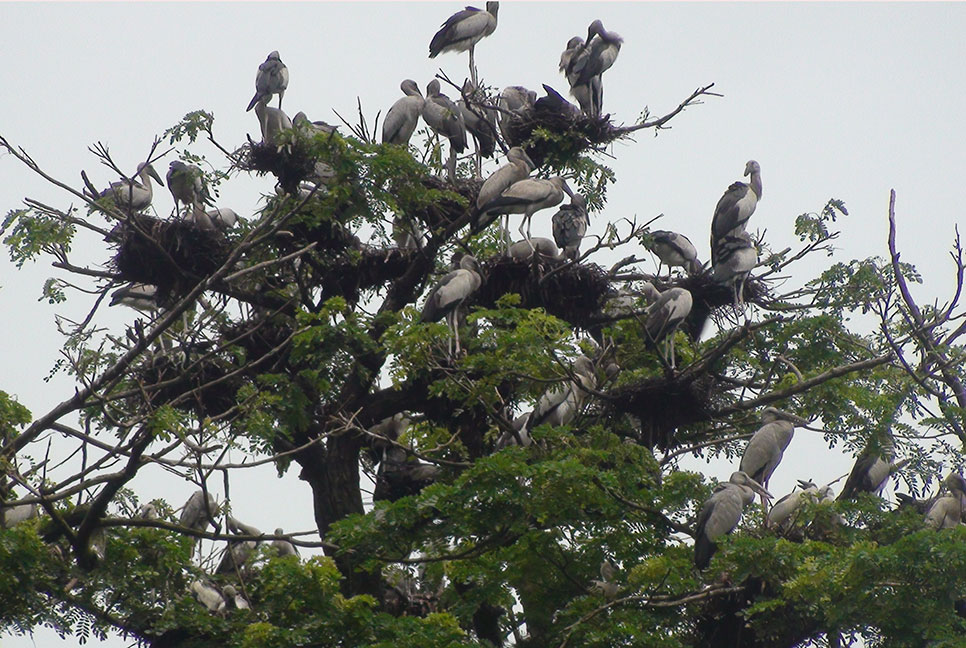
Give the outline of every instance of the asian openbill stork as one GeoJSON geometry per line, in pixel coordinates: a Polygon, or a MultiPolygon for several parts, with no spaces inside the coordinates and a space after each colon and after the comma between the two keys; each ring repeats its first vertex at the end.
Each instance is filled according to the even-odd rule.
{"type": "MultiPolygon", "coordinates": [[[[141,211],[150,206],[153,196],[152,177],[159,185],[164,186],[159,176],[151,164],[147,163],[139,163],[136,176],[141,182],[132,179],[124,179],[111,183],[108,189],[103,190],[97,194],[96,198],[112,197],[117,206],[132,211],[141,211]]],[[[82,176],[86,179],[86,174],[82,172],[82,176]]]]}
{"type": "Polygon", "coordinates": [[[774,407],[767,407],[762,411],[761,418],[762,426],[757,430],[747,444],[740,462],[739,470],[745,473],[767,489],[769,479],[783,458],[783,454],[794,434],[795,424],[804,424],[805,420],[793,414],[774,407]]]}
{"type": "Polygon", "coordinates": [[[753,502],[755,493],[759,494],[763,499],[771,497],[765,488],[743,471],[737,471],[732,474],[728,482],[718,485],[711,496],[703,506],[696,523],[695,534],[695,553],[694,557],[697,568],[702,570],[708,567],[711,558],[717,549],[716,539],[731,533],[740,521],[744,508],[753,502]]]}
{"type": "Polygon", "coordinates": [[[493,33],[497,27],[498,19],[499,2],[493,1],[487,1],[485,11],[469,6],[453,15],[445,21],[432,39],[429,48],[429,58],[435,58],[439,53],[451,51],[458,52],[469,51],[469,63],[470,77],[474,86],[478,86],[478,78],[474,58],[475,46],[479,41],[493,33]]]}
{"type": "Polygon", "coordinates": [[[452,356],[452,339],[455,338],[456,354],[460,353],[460,342],[458,332],[458,309],[468,297],[478,290],[482,282],[482,270],[476,258],[470,255],[465,255],[460,259],[459,268],[445,275],[432,289],[422,310],[421,322],[435,322],[445,318],[453,336],[450,340],[449,352],[452,356]]]}
{"type": "Polygon", "coordinates": [[[690,274],[697,274],[701,272],[702,264],[698,261],[696,249],[691,241],[685,236],[675,232],[664,230],[658,230],[650,233],[651,239],[646,247],[657,256],[660,262],[658,269],[660,275],[661,265],[685,268],[690,274]]]}
{"type": "Polygon", "coordinates": [[[580,194],[573,194],[570,204],[562,205],[552,219],[552,231],[554,240],[566,258],[576,262],[579,256],[579,248],[588,226],[589,220],[585,197],[580,194]]]}
{"type": "Polygon", "coordinates": [[[482,213],[502,214],[525,214],[519,230],[526,240],[530,238],[530,221],[535,212],[558,205],[563,200],[565,193],[570,196],[574,195],[565,181],[562,177],[557,176],[549,179],[529,178],[516,182],[508,188],[497,198],[484,205],[481,210],[482,213]]]}
{"type": "Polygon", "coordinates": [[[664,357],[672,369],[676,366],[674,352],[674,333],[689,314],[693,305],[693,299],[691,293],[686,289],[679,287],[673,287],[661,292],[648,282],[643,282],[642,291],[649,304],[644,325],[647,340],[656,346],[660,341],[665,341],[665,348],[664,357]]]}
{"type": "Polygon", "coordinates": [[[717,242],[729,235],[736,235],[744,231],[747,223],[753,213],[762,195],[762,187],[760,167],[758,162],[751,160],[746,163],[744,175],[750,177],[749,183],[735,182],[729,187],[719,200],[714,211],[711,236],[712,264],[716,264],[716,254],[717,242]]]}
{"type": "Polygon", "coordinates": [[[406,79],[399,84],[404,96],[396,101],[389,110],[383,123],[382,138],[383,143],[408,146],[409,141],[417,126],[425,101],[416,82],[410,79],[406,79]]]}
{"type": "Polygon", "coordinates": [[[255,80],[256,91],[245,112],[252,110],[263,97],[267,101],[276,93],[279,97],[279,110],[281,107],[282,99],[289,81],[289,74],[287,66],[281,61],[278,51],[272,51],[263,63],[259,65],[255,80]]]}
{"type": "Polygon", "coordinates": [[[456,155],[463,152],[467,146],[466,131],[461,112],[456,104],[441,92],[439,79],[434,79],[427,85],[427,93],[422,112],[422,116],[427,125],[437,133],[447,138],[450,146],[450,154],[447,166],[448,177],[451,182],[455,182],[456,160],[456,155]]]}

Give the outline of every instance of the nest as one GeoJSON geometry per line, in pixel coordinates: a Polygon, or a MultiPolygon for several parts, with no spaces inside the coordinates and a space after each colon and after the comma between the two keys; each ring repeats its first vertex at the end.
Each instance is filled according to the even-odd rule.
{"type": "MultiPolygon", "coordinates": [[[[671,287],[680,287],[688,290],[692,297],[692,309],[681,327],[693,341],[699,339],[712,313],[723,308],[731,310],[734,304],[734,292],[732,286],[719,283],[713,280],[711,272],[704,272],[700,274],[691,274],[668,283],[652,281],[657,289],[663,291],[671,287]]],[[[761,305],[769,296],[769,292],[765,283],[750,276],[743,287],[743,301],[761,305]]]]}
{"type": "Polygon", "coordinates": [[[133,214],[129,220],[118,224],[111,233],[111,240],[117,243],[118,249],[112,261],[113,266],[125,281],[147,284],[157,286],[157,303],[163,305],[184,295],[203,277],[212,273],[223,264],[230,251],[230,245],[221,232],[198,227],[193,221],[183,220],[165,221],[142,214],[133,214]]]}
{"type": "Polygon", "coordinates": [[[407,271],[416,255],[421,253],[413,249],[367,247],[361,251],[361,255],[351,254],[340,255],[331,263],[320,269],[323,276],[321,284],[323,301],[333,296],[342,296],[353,303],[358,301],[363,291],[379,287],[401,276],[407,271]]]}
{"type": "MultiPolygon", "coordinates": [[[[283,346],[294,330],[294,322],[289,318],[282,316],[276,316],[270,319],[264,318],[257,318],[241,322],[221,329],[222,339],[240,347],[245,350],[248,362],[253,362],[273,353],[278,353],[277,349],[283,346]]],[[[278,361],[258,364],[257,372],[263,372],[273,371],[277,367],[278,361]]]]}
{"type": "Polygon", "coordinates": [[[270,173],[276,177],[280,186],[289,194],[297,195],[300,183],[310,177],[314,172],[317,159],[311,153],[308,146],[299,138],[279,149],[277,145],[250,142],[242,161],[239,166],[243,170],[261,173],[270,173]]]}
{"type": "Polygon", "coordinates": [[[458,179],[455,183],[451,183],[441,178],[434,176],[426,176],[421,179],[421,183],[424,188],[430,190],[452,192],[458,194],[466,200],[465,206],[450,198],[435,200],[426,205],[410,210],[404,210],[414,221],[422,222],[431,229],[445,228],[453,222],[461,217],[470,209],[475,208],[477,198],[484,181],[474,178],[458,179]]]}
{"type": "Polygon", "coordinates": [[[475,303],[487,307],[492,307],[499,298],[508,293],[516,293],[522,297],[521,308],[540,308],[578,328],[589,330],[599,319],[601,310],[611,291],[607,273],[597,264],[573,264],[565,259],[551,259],[535,255],[532,259],[520,260],[501,256],[488,260],[485,264],[485,280],[476,295],[475,303]]]}
{"type": "Polygon", "coordinates": [[[157,403],[168,403],[180,397],[175,408],[184,411],[193,411],[199,418],[220,416],[236,404],[235,394],[242,385],[243,379],[238,375],[222,380],[228,374],[237,369],[228,362],[216,357],[205,358],[196,363],[190,360],[186,363],[183,358],[177,360],[170,354],[156,355],[138,369],[137,378],[148,398],[157,403]]]}
{"type": "Polygon", "coordinates": [[[538,99],[537,105],[525,112],[512,114],[504,126],[507,146],[521,146],[533,162],[539,167],[549,159],[572,159],[588,150],[599,148],[626,135],[626,129],[613,126],[608,115],[596,117],[584,114],[571,104],[566,104],[570,109],[561,109],[553,103],[542,104],[538,99]],[[545,130],[553,136],[551,140],[536,131],[545,130]]]}
{"type": "Polygon", "coordinates": [[[640,442],[652,449],[668,450],[678,445],[673,436],[678,428],[710,419],[711,393],[714,381],[708,374],[694,378],[664,377],[646,379],[637,383],[620,386],[608,392],[610,406],[617,411],[630,414],[640,419],[640,442]]]}

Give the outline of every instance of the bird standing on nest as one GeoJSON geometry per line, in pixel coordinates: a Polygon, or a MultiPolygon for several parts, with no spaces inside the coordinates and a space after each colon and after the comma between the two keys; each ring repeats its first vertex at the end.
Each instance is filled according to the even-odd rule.
{"type": "Polygon", "coordinates": [[[744,175],[750,177],[749,183],[735,182],[729,187],[719,200],[715,208],[712,224],[711,242],[712,256],[712,266],[717,264],[717,252],[723,239],[728,236],[737,236],[744,232],[748,221],[755,211],[757,204],[762,195],[762,185],[760,167],[758,162],[751,160],[746,163],[744,175]]]}
{"type": "Polygon", "coordinates": [[[287,66],[281,61],[278,51],[272,51],[259,67],[256,76],[255,83],[256,91],[245,112],[252,110],[263,97],[267,101],[276,93],[279,97],[279,106],[280,110],[283,97],[289,81],[289,74],[287,66]]]}

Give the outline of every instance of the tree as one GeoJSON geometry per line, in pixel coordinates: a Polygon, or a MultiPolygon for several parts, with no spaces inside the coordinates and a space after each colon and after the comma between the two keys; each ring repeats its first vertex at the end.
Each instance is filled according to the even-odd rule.
{"type": "MultiPolygon", "coordinates": [[[[376,144],[364,119],[348,133],[291,132],[277,145],[223,146],[228,167],[205,174],[212,191],[244,173],[273,173],[283,190],[232,230],[205,229],[190,219],[159,218],[64,186],[88,214],[31,201],[9,215],[3,226],[12,259],[47,258],[76,276],[75,286],[52,280],[44,296],[65,301],[78,286],[99,296],[88,318],[66,329],[64,370],[77,378],[78,389],[50,412],[35,416],[4,394],[0,501],[39,506],[38,516],[0,531],[0,609],[5,627],[27,629],[43,622],[83,637],[112,628],[154,645],[449,644],[789,646],[812,642],[905,645],[950,641],[962,630],[955,603],[963,598],[962,528],[934,533],[912,508],[893,512],[873,496],[832,504],[806,504],[788,537],[765,530],[750,511],[740,532],[724,539],[707,572],[695,571],[688,536],[712,485],[677,463],[686,454],[737,456],[764,406],[777,404],[820,424],[831,441],[854,451],[881,448],[890,432],[909,463],[902,476],[918,488],[956,460],[965,403],[959,367],[958,291],[943,307],[917,305],[908,286],[919,279],[890,238],[889,258],[837,263],[813,278],[796,274],[803,261],[830,252],[845,205],[836,200],[798,218],[799,249],[776,251],[759,237],[761,263],[744,289],[755,315],[747,320],[734,314],[731,289],[703,274],[654,276],[643,269],[637,244],[650,240],[649,224],[614,223],[596,245],[586,240],[580,260],[506,258],[495,230],[473,208],[481,184],[466,162],[456,183],[442,179],[441,147],[430,139],[421,151],[376,144]],[[194,528],[175,513],[180,502],[155,501],[156,518],[126,486],[150,464],[196,480],[199,489],[244,478],[245,468],[223,460],[229,446],[299,475],[313,495],[316,537],[263,534],[231,516],[229,501],[194,528]],[[419,322],[419,306],[454,254],[470,251],[483,263],[484,283],[464,304],[463,355],[450,353],[444,324],[419,322]],[[615,303],[620,289],[648,280],[659,288],[687,287],[695,305],[675,339],[676,369],[644,333],[645,302],[615,303]],[[157,311],[136,316],[122,337],[96,328],[109,293],[127,281],[153,286],[157,311]],[[529,428],[530,444],[512,419],[554,391],[570,389],[582,406],[572,421],[529,428]],[[194,582],[238,589],[252,609],[212,613],[191,595],[194,582]],[[42,442],[49,431],[68,436],[78,451],[69,472],[47,480],[42,442]],[[267,545],[279,539],[324,550],[325,558],[276,557],[267,545]],[[425,229],[429,236],[414,249],[392,245],[389,229],[396,216],[402,229],[425,229]],[[99,244],[109,271],[73,264],[72,249],[99,244]],[[219,551],[260,543],[251,556],[214,568],[219,551]],[[874,314],[881,327],[866,336],[849,327],[851,313],[874,314]],[[302,197],[298,188],[320,161],[332,176],[302,197]],[[594,261],[608,247],[635,252],[607,269],[594,261]],[[593,380],[576,370],[581,354],[594,361],[593,380]],[[215,553],[199,561],[194,550],[201,539],[215,553]],[[363,493],[371,481],[379,501],[367,508],[363,493]]],[[[624,127],[598,119],[535,108],[511,124],[507,145],[523,145],[543,176],[569,174],[596,215],[602,213],[611,176],[600,150],[607,142],[667,122],[662,118],[624,127]]],[[[197,111],[165,134],[187,163],[196,137],[214,138],[212,115],[197,111]]],[[[2,139],[6,151],[43,175],[27,154],[2,139]]],[[[122,176],[104,146],[97,156],[122,176]]],[[[960,287],[963,267],[958,240],[954,249],[960,287]]],[[[160,141],[145,160],[161,159],[160,141]]]]}

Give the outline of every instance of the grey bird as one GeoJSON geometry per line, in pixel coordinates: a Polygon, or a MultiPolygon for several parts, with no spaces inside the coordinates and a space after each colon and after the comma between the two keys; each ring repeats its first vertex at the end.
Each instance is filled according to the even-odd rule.
{"type": "Polygon", "coordinates": [[[800,480],[795,490],[776,501],[767,513],[766,525],[771,528],[783,533],[787,532],[795,521],[795,515],[804,503],[808,501],[819,502],[825,502],[832,501],[830,484],[819,489],[813,482],[804,482],[800,480]]]}
{"type": "Polygon", "coordinates": [[[664,230],[657,230],[650,233],[650,241],[646,245],[647,249],[657,256],[660,262],[658,269],[660,275],[661,265],[666,265],[670,268],[677,267],[682,267],[692,274],[699,274],[703,265],[698,261],[696,248],[686,236],[675,232],[664,230]]]}
{"type": "Polygon", "coordinates": [[[756,266],[758,262],[758,252],[749,234],[745,231],[740,231],[736,233],[731,233],[715,241],[715,245],[712,250],[713,264],[713,280],[718,283],[732,286],[736,311],[744,309],[743,293],[745,284],[751,272],[756,266]]]}
{"type": "Polygon", "coordinates": [[[394,216],[392,223],[392,237],[398,248],[402,250],[413,250],[418,249],[424,246],[426,242],[426,236],[418,224],[398,214],[394,216]]]}
{"type": "MultiPolygon", "coordinates": [[[[278,539],[278,538],[272,541],[271,546],[279,557],[292,556],[298,557],[299,553],[297,548],[293,543],[286,539],[278,539]]],[[[282,528],[275,528],[275,535],[278,536],[284,535],[284,532],[282,528]]]]}
{"type": "Polygon", "coordinates": [[[389,110],[383,123],[382,138],[382,143],[407,146],[417,126],[419,118],[423,110],[425,100],[414,80],[408,79],[401,82],[400,87],[405,96],[396,101],[389,110]]]}
{"type": "Polygon", "coordinates": [[[225,600],[219,591],[215,588],[200,580],[195,580],[189,586],[189,590],[195,598],[205,606],[209,611],[214,612],[220,611],[225,604],[225,600]]]}
{"type": "Polygon", "coordinates": [[[422,112],[422,116],[427,125],[440,135],[448,139],[450,146],[450,157],[447,165],[450,182],[455,180],[456,154],[463,152],[467,146],[466,131],[461,112],[456,104],[441,92],[439,79],[434,79],[427,85],[427,93],[422,112]]]}
{"type": "Polygon", "coordinates": [[[533,412],[526,412],[514,418],[511,424],[516,434],[505,432],[500,436],[496,443],[496,449],[500,450],[511,445],[520,445],[523,447],[529,447],[532,443],[532,439],[529,434],[528,429],[528,422],[533,412]]]}
{"type": "Polygon", "coordinates": [[[508,144],[514,144],[510,130],[511,123],[515,119],[521,119],[534,108],[537,97],[537,93],[522,86],[508,86],[503,89],[498,100],[499,115],[498,124],[503,140],[508,144]]]}
{"type": "MultiPolygon", "coordinates": [[[[265,95],[259,99],[255,105],[255,112],[258,119],[262,138],[263,145],[276,146],[281,132],[285,130],[293,128],[293,121],[279,108],[274,108],[267,106],[271,95],[265,95]]],[[[276,148],[281,151],[281,146],[276,148]]]]}
{"type": "Polygon", "coordinates": [[[458,310],[465,300],[478,290],[482,283],[482,270],[477,260],[472,255],[465,255],[460,259],[459,268],[447,274],[433,287],[422,309],[421,322],[435,322],[445,318],[455,340],[456,354],[460,353],[460,344],[458,332],[458,310]]]}
{"type": "Polygon", "coordinates": [[[507,250],[507,256],[513,259],[520,260],[529,260],[536,256],[540,259],[555,259],[559,258],[557,246],[553,240],[541,237],[535,237],[528,240],[518,241],[510,245],[507,250]]]}
{"type": "Polygon", "coordinates": [[[241,572],[257,547],[258,542],[253,540],[231,540],[228,545],[215,571],[216,574],[234,574],[236,571],[241,572]]]}
{"type": "Polygon", "coordinates": [[[552,218],[552,231],[554,240],[566,258],[576,262],[579,256],[579,249],[589,223],[589,217],[586,206],[586,200],[582,194],[574,194],[569,204],[561,206],[552,218]]]}
{"type": "Polygon", "coordinates": [[[584,354],[576,358],[573,364],[572,369],[575,378],[566,382],[558,384],[544,392],[526,423],[526,428],[528,432],[540,425],[547,424],[554,426],[566,425],[573,421],[590,392],[588,390],[596,388],[596,377],[593,361],[584,354]]]}
{"type": "Polygon", "coordinates": [[[535,212],[558,205],[563,199],[565,194],[573,196],[572,192],[562,177],[557,176],[549,179],[529,178],[516,182],[508,188],[497,198],[484,205],[481,209],[481,213],[500,214],[524,214],[520,229],[521,236],[530,239],[530,221],[535,212]]]}
{"type": "Polygon", "coordinates": [[[30,504],[17,504],[9,505],[5,503],[0,508],[0,528],[10,528],[27,520],[37,516],[39,512],[39,508],[36,503],[30,504]]]}
{"type": "Polygon", "coordinates": [[[139,507],[138,511],[136,513],[135,517],[139,519],[154,520],[160,519],[158,508],[152,501],[139,507]]]}
{"type": "MultiPolygon", "coordinates": [[[[513,184],[528,177],[535,165],[522,148],[518,147],[511,147],[506,154],[507,163],[498,169],[486,179],[478,194],[476,204],[478,212],[477,218],[482,227],[489,225],[495,217],[491,216],[483,208],[498,198],[513,184]]],[[[503,234],[505,243],[509,246],[509,237],[508,226],[505,221],[503,234]]]]}
{"type": "Polygon", "coordinates": [[[209,524],[215,525],[214,517],[219,509],[212,493],[208,491],[206,500],[204,491],[200,489],[192,494],[183,506],[179,520],[181,526],[199,531],[203,531],[209,524]]]}
{"type": "Polygon", "coordinates": [[[475,46],[479,41],[493,33],[497,27],[498,19],[499,2],[487,1],[485,11],[469,6],[453,15],[445,21],[432,39],[429,48],[429,58],[434,58],[442,52],[460,52],[469,51],[469,65],[471,79],[474,85],[478,85],[478,81],[474,58],[475,46]]]}
{"type": "Polygon", "coordinates": [[[303,111],[299,111],[292,119],[293,126],[308,137],[313,137],[320,134],[325,135],[332,135],[338,128],[323,121],[311,121],[303,111]]]}
{"type": "Polygon", "coordinates": [[[224,597],[222,605],[220,605],[217,611],[221,613],[231,610],[235,610],[250,609],[250,605],[246,599],[240,594],[234,586],[229,584],[223,588],[223,593],[224,597]]]}
{"type": "Polygon", "coordinates": [[[159,176],[151,164],[145,163],[139,163],[136,176],[141,182],[131,179],[125,179],[111,183],[110,187],[100,192],[97,197],[102,198],[110,196],[118,207],[124,208],[134,211],[141,211],[150,206],[153,196],[152,177],[159,185],[164,186],[159,176]]]}
{"type": "Polygon", "coordinates": [[[467,79],[462,90],[462,96],[457,102],[466,129],[473,137],[478,155],[483,158],[492,158],[496,148],[497,126],[496,112],[492,107],[487,105],[485,99],[479,99],[481,93],[475,91],[475,86],[467,79]],[[463,96],[471,98],[470,104],[465,100],[463,96]]]}
{"type": "Polygon", "coordinates": [[[952,472],[943,480],[942,485],[948,495],[937,499],[930,507],[925,516],[925,525],[934,529],[953,528],[961,524],[964,511],[966,507],[966,481],[959,473],[952,472]]]}
{"type": "Polygon", "coordinates": [[[908,458],[895,463],[895,447],[891,433],[886,432],[884,442],[878,447],[871,445],[867,446],[856,458],[855,462],[838,497],[839,501],[852,499],[860,493],[873,493],[880,496],[890,476],[907,463],[908,458]]]}
{"type": "Polygon", "coordinates": [[[218,208],[204,212],[216,229],[223,231],[233,228],[238,222],[240,218],[236,212],[229,208],[218,208]]]}
{"type": "Polygon", "coordinates": [[[644,325],[646,337],[650,343],[655,345],[665,340],[665,347],[664,356],[672,369],[676,366],[674,351],[674,333],[687,317],[693,305],[693,299],[691,293],[686,289],[678,287],[672,287],[660,293],[650,282],[643,282],[642,291],[649,304],[644,325]]]}
{"type": "Polygon", "coordinates": [[[133,282],[114,290],[111,294],[110,306],[123,305],[141,311],[150,311],[155,310],[159,307],[156,301],[156,286],[142,283],[133,282]]]}
{"type": "Polygon", "coordinates": [[[712,222],[711,242],[712,256],[712,264],[716,265],[716,252],[717,242],[729,235],[736,235],[745,230],[748,221],[754,212],[758,202],[762,196],[762,187],[760,167],[758,162],[751,160],[746,163],[744,175],[750,177],[749,183],[736,182],[729,186],[716,205],[712,222]]]}
{"type": "MultiPolygon", "coordinates": [[[[204,214],[203,205],[211,205],[212,201],[203,180],[203,171],[198,167],[175,160],[170,163],[166,179],[175,204],[175,214],[179,213],[178,207],[179,203],[186,205],[192,215],[204,214]]],[[[215,228],[205,213],[206,230],[215,228]]],[[[203,226],[198,220],[196,216],[196,223],[203,226]]]]}
{"type": "Polygon", "coordinates": [[[599,116],[602,112],[603,93],[602,74],[614,64],[619,53],[623,40],[617,33],[605,31],[601,20],[594,20],[588,28],[587,39],[582,48],[570,58],[566,72],[571,87],[588,86],[592,97],[592,116],[599,116]]]}
{"type": "Polygon", "coordinates": [[[716,539],[731,533],[740,521],[744,508],[753,502],[755,493],[759,494],[763,499],[771,497],[765,488],[742,471],[737,471],[732,474],[728,482],[718,485],[711,496],[704,504],[697,519],[695,531],[695,565],[702,570],[707,568],[713,555],[717,549],[716,539]]]}
{"type": "Polygon", "coordinates": [[[259,67],[255,79],[255,92],[245,112],[252,110],[260,100],[265,99],[266,103],[276,93],[279,97],[279,108],[280,110],[283,97],[289,81],[289,74],[287,66],[281,61],[278,51],[272,51],[259,67]]]}
{"type": "MultiPolygon", "coordinates": [[[[578,84],[579,74],[568,72],[575,57],[587,57],[591,54],[584,46],[584,41],[580,36],[575,36],[568,41],[565,51],[561,55],[559,63],[559,69],[565,76],[570,87],[570,93],[577,100],[581,110],[584,114],[592,116],[596,114],[594,102],[600,82],[600,78],[594,78],[590,83],[578,84]]],[[[585,63],[581,63],[582,68],[585,63]]]]}
{"type": "Polygon", "coordinates": [[[754,434],[747,444],[741,459],[739,469],[766,488],[770,478],[781,461],[785,450],[793,437],[795,425],[805,423],[800,417],[774,407],[766,407],[761,414],[762,425],[754,434]]]}

